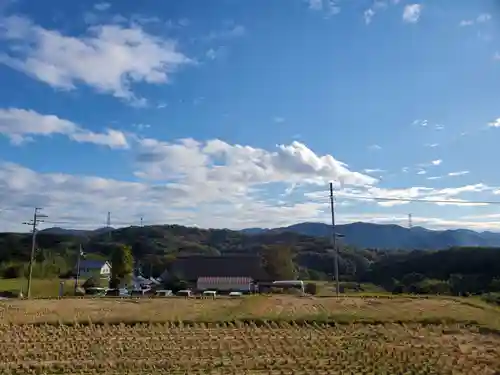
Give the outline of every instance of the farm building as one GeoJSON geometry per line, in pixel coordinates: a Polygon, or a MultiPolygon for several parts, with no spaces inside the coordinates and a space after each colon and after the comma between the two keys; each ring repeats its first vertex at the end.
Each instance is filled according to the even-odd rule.
{"type": "Polygon", "coordinates": [[[268,277],[262,266],[260,257],[256,255],[238,254],[236,255],[206,256],[202,255],[180,256],[175,260],[170,268],[161,275],[161,279],[166,280],[173,276],[177,277],[193,284],[197,283],[199,278],[249,278],[255,281],[267,281],[268,277]]]}
{"type": "Polygon", "coordinates": [[[222,292],[236,292],[249,293],[254,291],[253,280],[251,277],[199,277],[197,281],[196,288],[199,291],[204,291],[208,290],[222,292]]]}
{"type": "MultiPolygon", "coordinates": [[[[111,273],[111,265],[108,261],[84,260],[80,261],[79,274],[79,278],[89,278],[93,276],[106,277],[110,277],[111,273]]],[[[75,266],[75,275],[77,270],[75,266]]]]}

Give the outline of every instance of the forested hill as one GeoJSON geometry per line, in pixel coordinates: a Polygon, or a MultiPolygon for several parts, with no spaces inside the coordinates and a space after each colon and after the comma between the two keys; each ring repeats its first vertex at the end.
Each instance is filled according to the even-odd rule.
{"type": "MultiPolygon", "coordinates": [[[[447,230],[431,230],[420,227],[406,228],[396,225],[386,225],[358,222],[344,225],[337,225],[336,232],[344,235],[343,241],[350,245],[362,248],[397,249],[414,250],[437,250],[452,247],[467,246],[500,247],[500,233],[486,232],[477,232],[465,229],[447,230]]],[[[253,228],[245,229],[242,233],[251,234],[274,233],[289,232],[318,237],[329,237],[331,233],[331,225],[321,223],[305,222],[286,227],[269,229],[253,228]]]]}
{"type": "MultiPolygon", "coordinates": [[[[300,278],[323,279],[332,279],[334,258],[327,238],[307,236],[291,232],[269,232],[252,235],[247,235],[237,231],[204,229],[165,225],[161,226],[131,227],[114,230],[110,232],[98,231],[61,234],[54,234],[49,231],[39,233],[37,237],[36,269],[43,277],[52,272],[61,272],[73,268],[76,260],[77,249],[82,245],[89,258],[109,259],[111,252],[118,246],[127,245],[131,247],[134,257],[148,274],[160,275],[177,255],[201,254],[259,253],[268,246],[285,247],[291,248],[300,278]]],[[[492,280],[500,278],[500,248],[456,248],[440,251],[410,251],[363,249],[353,247],[340,243],[339,269],[342,278],[346,280],[367,281],[384,284],[404,279],[407,275],[418,274],[417,278],[448,280],[455,275],[469,275],[480,280],[477,285],[488,285],[492,280]]],[[[1,233],[0,238],[0,266],[12,272],[14,265],[25,265],[29,258],[31,239],[29,234],[1,233]]]]}

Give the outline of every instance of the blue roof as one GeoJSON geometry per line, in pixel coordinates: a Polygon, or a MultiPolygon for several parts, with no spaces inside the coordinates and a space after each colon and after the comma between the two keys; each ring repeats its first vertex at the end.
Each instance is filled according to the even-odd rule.
{"type": "Polygon", "coordinates": [[[106,261],[96,260],[81,260],[80,263],[80,268],[100,269],[107,263],[106,261]]]}

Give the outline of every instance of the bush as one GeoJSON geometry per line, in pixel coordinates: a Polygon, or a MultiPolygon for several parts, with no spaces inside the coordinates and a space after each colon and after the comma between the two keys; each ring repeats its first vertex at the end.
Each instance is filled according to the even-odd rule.
{"type": "Polygon", "coordinates": [[[13,279],[17,278],[22,277],[23,273],[23,267],[20,265],[12,265],[5,268],[2,273],[3,273],[2,277],[6,279],[13,279]]]}
{"type": "Polygon", "coordinates": [[[481,297],[485,302],[493,304],[500,305],[500,293],[488,293],[481,296],[481,297]]]}
{"type": "Polygon", "coordinates": [[[111,278],[109,282],[109,288],[112,289],[116,289],[120,287],[121,281],[120,279],[115,277],[116,278],[111,278]]]}
{"type": "Polygon", "coordinates": [[[100,283],[98,279],[94,277],[91,277],[84,282],[82,286],[85,289],[93,288],[97,287],[100,287],[100,283]]]}
{"type": "Polygon", "coordinates": [[[168,290],[172,290],[173,293],[176,293],[181,290],[185,290],[188,289],[189,285],[187,282],[176,277],[173,277],[168,280],[167,280],[162,284],[163,288],[168,290]]]}
{"type": "Polygon", "coordinates": [[[318,287],[316,283],[307,283],[305,286],[305,292],[308,294],[312,295],[316,295],[318,291],[318,287]]]}
{"type": "Polygon", "coordinates": [[[398,284],[394,285],[394,286],[392,290],[392,294],[402,294],[403,292],[403,286],[401,284],[398,284]]]}

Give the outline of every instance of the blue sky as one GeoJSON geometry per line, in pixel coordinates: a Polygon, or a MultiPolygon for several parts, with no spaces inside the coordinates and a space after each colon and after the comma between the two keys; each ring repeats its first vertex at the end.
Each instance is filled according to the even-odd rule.
{"type": "Polygon", "coordinates": [[[300,221],[328,221],[328,181],[336,181],[339,222],[364,221],[404,224],[410,211],[415,224],[433,228],[467,227],[479,230],[498,230],[499,206],[476,203],[500,200],[500,175],[496,172],[495,152],[500,133],[499,86],[500,73],[499,6],[496,1],[315,0],[197,1],[144,1],[72,2],[64,1],[0,0],[0,230],[20,230],[35,206],[41,206],[50,217],[46,224],[81,228],[101,226],[110,210],[114,225],[137,224],[143,215],[145,224],[165,223],[234,228],[287,225],[300,221]],[[452,201],[447,204],[366,200],[362,197],[373,197],[452,201]]]}

